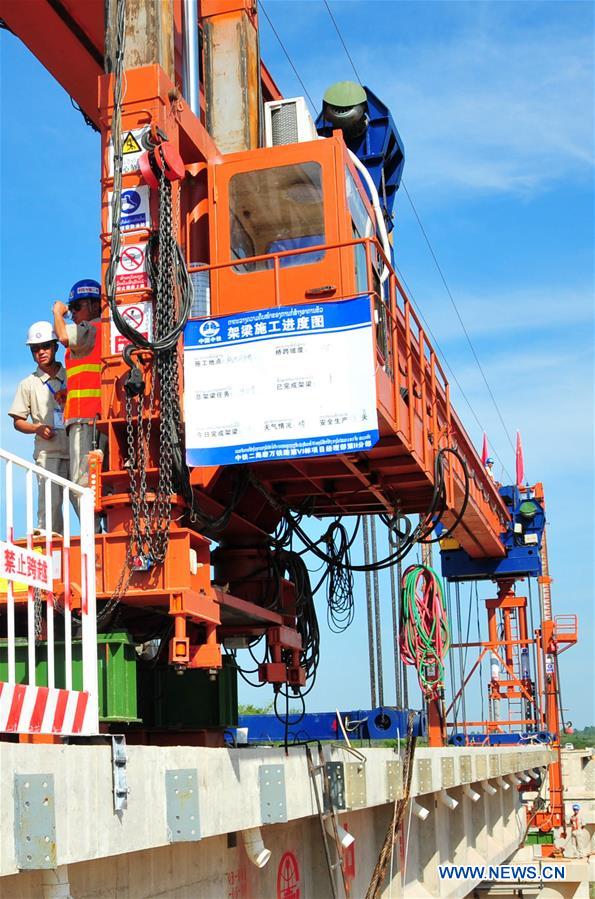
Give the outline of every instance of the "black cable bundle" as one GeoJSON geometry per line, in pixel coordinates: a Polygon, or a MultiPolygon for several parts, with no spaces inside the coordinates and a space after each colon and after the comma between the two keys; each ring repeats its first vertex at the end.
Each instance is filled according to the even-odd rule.
{"type": "Polygon", "coordinates": [[[285,518],[289,527],[300,539],[306,548],[327,565],[352,571],[379,571],[390,567],[403,559],[417,542],[434,543],[447,538],[459,525],[464,515],[469,499],[470,478],[465,460],[454,448],[443,448],[437,454],[435,464],[434,491],[430,505],[425,515],[415,529],[411,531],[411,521],[398,513],[391,517],[381,514],[381,519],[389,529],[389,543],[397,549],[385,558],[370,564],[354,565],[349,561],[337,558],[320,548],[320,544],[325,542],[325,536],[314,542],[302,528],[299,520],[289,509],[285,509],[285,518]],[[463,470],[465,482],[465,493],[463,503],[451,527],[441,533],[439,537],[430,538],[430,535],[446,510],[445,458],[447,454],[453,455],[459,462],[463,470]]]}
{"type": "Polygon", "coordinates": [[[302,557],[296,552],[284,550],[279,555],[279,560],[291,581],[295,585],[296,597],[296,612],[297,630],[302,639],[302,648],[300,656],[300,663],[306,673],[306,680],[313,679],[307,693],[313,686],[320,655],[320,635],[308,569],[302,557]]]}
{"type": "Polygon", "coordinates": [[[358,532],[361,520],[358,518],[354,532],[349,540],[346,529],[340,519],[334,521],[323,536],[329,557],[333,560],[328,566],[324,577],[327,577],[327,621],[330,631],[337,634],[344,632],[351,624],[354,618],[355,610],[353,591],[354,579],[349,554],[350,548],[358,532]]]}

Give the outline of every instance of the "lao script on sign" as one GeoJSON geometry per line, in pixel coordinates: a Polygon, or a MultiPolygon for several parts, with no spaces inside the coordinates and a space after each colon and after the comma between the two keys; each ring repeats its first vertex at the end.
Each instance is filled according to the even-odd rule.
{"type": "Polygon", "coordinates": [[[220,465],[361,451],[371,448],[378,440],[373,344],[370,300],[367,296],[348,301],[277,308],[190,322],[185,329],[184,373],[187,462],[193,466],[220,465]]]}

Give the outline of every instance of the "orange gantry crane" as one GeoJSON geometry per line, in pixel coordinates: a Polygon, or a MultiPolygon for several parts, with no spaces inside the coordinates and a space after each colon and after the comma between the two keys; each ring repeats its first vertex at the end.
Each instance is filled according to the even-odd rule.
{"type": "MultiPolygon", "coordinates": [[[[214,678],[223,665],[222,644],[246,645],[265,633],[269,656],[259,667],[259,680],[300,690],[314,669],[312,606],[287,534],[298,532],[303,514],[326,518],[379,513],[398,533],[403,517],[417,512],[422,522],[413,537],[428,536],[436,525],[471,565],[490,560],[495,569],[508,553],[502,536],[511,526],[511,513],[450,403],[449,381],[393,268],[390,248],[368,180],[340,127],[321,140],[308,116],[294,116],[288,130],[281,95],[259,54],[257,8],[253,0],[40,0],[0,0],[0,16],[67,91],[101,135],[102,385],[102,414],[97,426],[107,439],[106,462],[95,470],[97,512],[105,517],[105,530],[96,536],[97,597],[102,601],[99,622],[108,630],[115,619],[141,642],[159,634],[172,671],[202,670],[214,678]],[[201,418],[204,409],[221,409],[234,391],[236,405],[259,411],[255,383],[240,385],[209,379],[208,366],[239,364],[249,358],[252,337],[296,330],[285,355],[303,352],[303,338],[340,311],[366,332],[349,359],[333,356],[334,341],[310,343],[346,409],[318,410],[319,444],[298,441],[288,450],[281,431],[295,429],[288,398],[263,425],[271,439],[231,452],[244,439],[234,419],[201,418]],[[353,430],[350,396],[367,377],[372,405],[359,422],[357,440],[339,432],[353,430]],[[225,352],[217,353],[223,326],[226,330],[225,352]],[[231,334],[238,337],[238,352],[230,356],[231,334]],[[233,455],[208,454],[225,445],[233,455]]],[[[279,350],[277,389],[301,398],[312,385],[279,350]]],[[[436,696],[429,703],[431,742],[442,742],[447,724],[436,696]]],[[[489,609],[492,623],[497,613],[518,605],[505,589],[489,609]]],[[[543,623],[543,645],[556,641],[549,623],[543,623]]],[[[499,640],[492,626],[489,645],[495,650],[499,640]]],[[[304,404],[304,422],[316,401],[304,404]]]]}

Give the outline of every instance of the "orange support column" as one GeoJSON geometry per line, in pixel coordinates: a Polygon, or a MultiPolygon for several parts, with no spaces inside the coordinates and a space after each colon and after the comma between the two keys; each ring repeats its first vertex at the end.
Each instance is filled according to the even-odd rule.
{"type": "Polygon", "coordinates": [[[428,745],[431,747],[443,747],[446,743],[446,721],[443,700],[439,699],[433,699],[428,702],[428,745]]]}

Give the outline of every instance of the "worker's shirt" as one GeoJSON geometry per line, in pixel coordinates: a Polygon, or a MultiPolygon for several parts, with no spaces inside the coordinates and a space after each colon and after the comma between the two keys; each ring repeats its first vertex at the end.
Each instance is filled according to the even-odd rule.
{"type": "MultiPolygon", "coordinates": [[[[94,325],[100,322],[100,318],[89,321],[85,321],[78,324],[70,323],[66,325],[66,332],[68,340],[68,349],[73,358],[83,358],[91,353],[95,344],[96,335],[98,332],[94,325]]],[[[68,418],[67,426],[76,422],[84,422],[89,423],[89,418],[68,418]]]]}
{"type": "Polygon", "coordinates": [[[39,368],[19,383],[16,394],[8,414],[15,419],[31,420],[33,424],[43,424],[56,429],[54,439],[46,440],[35,434],[34,439],[34,449],[33,458],[37,461],[41,453],[56,458],[68,459],[69,455],[68,439],[64,427],[58,427],[62,405],[60,399],[66,385],[66,371],[61,364],[56,376],[51,377],[39,368]]]}
{"type": "Polygon", "coordinates": [[[87,355],[92,351],[94,347],[97,329],[93,325],[99,323],[100,319],[98,318],[91,321],[85,321],[78,324],[71,323],[66,325],[66,330],[68,341],[68,348],[72,356],[77,358],[81,358],[87,355]]]}

